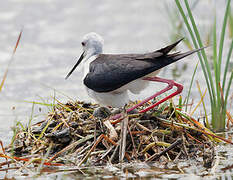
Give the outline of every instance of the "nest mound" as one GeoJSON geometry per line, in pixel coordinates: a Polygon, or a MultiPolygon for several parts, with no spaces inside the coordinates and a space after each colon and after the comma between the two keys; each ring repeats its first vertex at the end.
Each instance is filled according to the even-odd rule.
{"type": "MultiPolygon", "coordinates": [[[[187,159],[202,159],[205,167],[211,167],[214,157],[214,142],[219,141],[214,134],[192,118],[183,113],[172,104],[160,106],[160,109],[153,109],[145,113],[138,113],[135,111],[131,114],[127,114],[124,109],[116,109],[101,107],[95,104],[89,104],[82,102],[69,102],[65,104],[60,103],[53,106],[53,110],[49,112],[45,120],[32,125],[25,130],[19,129],[15,137],[14,144],[7,149],[14,153],[14,159],[19,160],[37,159],[33,162],[41,163],[43,158],[43,163],[47,165],[81,165],[85,164],[92,165],[105,165],[108,163],[131,162],[142,162],[157,161],[164,162],[187,159]]],[[[130,103],[127,108],[132,107],[135,103],[130,103]]],[[[150,104],[145,104],[142,108],[146,107],[150,104]]]]}
{"type": "MultiPolygon", "coordinates": [[[[231,141],[216,135],[210,130],[190,116],[183,112],[181,106],[176,107],[172,103],[166,106],[162,106],[157,109],[153,109],[145,113],[137,113],[140,111],[135,111],[131,114],[126,113],[125,109],[116,109],[101,107],[98,105],[81,102],[69,102],[64,104],[60,103],[53,105],[53,110],[49,112],[46,118],[42,121],[24,128],[21,124],[15,129],[12,143],[5,149],[0,139],[0,145],[3,149],[0,153],[0,157],[5,158],[6,162],[0,163],[0,169],[8,171],[10,168],[3,169],[2,167],[14,163],[16,166],[10,169],[19,169],[23,167],[27,167],[29,164],[36,165],[61,166],[65,165],[69,166],[94,165],[105,165],[109,163],[115,164],[121,162],[151,162],[155,161],[164,162],[178,161],[187,159],[202,160],[204,167],[211,167],[215,157],[214,146],[218,142],[223,141],[233,144],[231,141]]],[[[10,61],[12,61],[20,40],[22,32],[21,30],[10,61]]],[[[7,76],[7,69],[2,82],[2,86],[7,76]]],[[[232,165],[222,169],[224,171],[232,168],[232,165]]],[[[134,103],[130,103],[127,108],[133,107],[134,103]]],[[[145,104],[142,108],[147,108],[150,104],[145,104]]],[[[228,6],[230,5],[230,1],[228,1],[228,6]]]]}

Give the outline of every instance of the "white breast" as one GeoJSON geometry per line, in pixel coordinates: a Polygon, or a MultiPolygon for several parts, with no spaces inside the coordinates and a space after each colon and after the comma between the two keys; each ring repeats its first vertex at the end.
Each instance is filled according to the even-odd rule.
{"type": "Polygon", "coordinates": [[[93,55],[95,56],[91,56],[90,58],[83,62],[83,67],[82,65],[84,73],[83,77],[83,81],[84,79],[89,72],[89,69],[90,63],[96,59],[98,55],[93,55]]]}
{"type": "Polygon", "coordinates": [[[92,90],[85,86],[87,92],[90,97],[96,100],[99,104],[107,106],[118,107],[122,107],[129,102],[129,99],[127,91],[126,91],[119,93],[113,92],[115,91],[104,93],[99,93],[92,90]]]}

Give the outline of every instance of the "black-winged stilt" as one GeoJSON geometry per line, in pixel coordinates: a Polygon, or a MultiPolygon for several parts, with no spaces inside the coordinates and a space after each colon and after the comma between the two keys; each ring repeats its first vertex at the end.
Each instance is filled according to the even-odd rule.
{"type": "Polygon", "coordinates": [[[81,63],[84,67],[84,75],[83,82],[89,96],[101,104],[116,107],[122,107],[129,102],[128,91],[137,94],[148,86],[148,81],[155,81],[168,84],[168,86],[162,90],[149,97],[126,111],[129,112],[161,94],[171,89],[176,85],[177,90],[168,96],[140,112],[145,112],[172,97],[182,92],[183,86],[171,80],[156,77],[160,69],[200,50],[200,49],[195,50],[184,53],[176,53],[168,54],[182,39],[166,47],[150,53],[140,54],[102,54],[103,50],[103,44],[104,42],[101,36],[93,32],[84,36],[82,43],[83,52],[75,65],[66,77],[66,79],[70,76],[77,66],[81,63]]]}

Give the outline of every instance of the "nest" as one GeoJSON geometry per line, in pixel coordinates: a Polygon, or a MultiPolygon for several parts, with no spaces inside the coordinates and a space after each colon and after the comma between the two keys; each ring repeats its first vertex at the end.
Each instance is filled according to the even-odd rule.
{"type": "MultiPolygon", "coordinates": [[[[157,161],[161,162],[176,161],[187,159],[202,159],[202,162],[205,167],[211,167],[214,159],[214,142],[219,142],[217,136],[194,119],[184,113],[172,104],[160,106],[160,109],[153,109],[145,113],[138,113],[135,110],[132,114],[127,114],[124,109],[117,109],[102,107],[98,105],[81,102],[69,102],[65,104],[59,103],[54,106],[52,111],[48,113],[47,118],[44,120],[24,129],[18,129],[13,144],[6,149],[10,152],[13,152],[11,159],[22,161],[27,161],[31,160],[32,163],[42,163],[46,165],[54,165],[58,166],[63,165],[81,166],[86,165],[105,165],[109,163],[115,164],[121,162],[150,162],[157,161]]],[[[127,108],[131,107],[136,103],[130,103],[127,108]]],[[[145,104],[142,109],[150,104],[145,104]]]]}

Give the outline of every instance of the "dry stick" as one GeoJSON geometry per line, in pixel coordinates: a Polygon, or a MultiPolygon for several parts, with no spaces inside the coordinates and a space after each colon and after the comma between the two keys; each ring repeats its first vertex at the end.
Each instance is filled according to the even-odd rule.
{"type": "Polygon", "coordinates": [[[187,136],[200,144],[204,144],[202,142],[195,138],[191,135],[189,133],[185,132],[187,136]]]}
{"type": "Polygon", "coordinates": [[[31,175],[32,174],[32,170],[30,170],[27,166],[31,164],[32,162],[33,164],[34,159],[30,159],[29,161],[25,162],[23,166],[22,166],[18,169],[16,169],[18,170],[14,172],[15,176],[17,173],[18,175],[20,171],[21,173],[23,169],[24,171],[27,170],[27,174],[29,174],[29,171],[31,175]]]}
{"type": "Polygon", "coordinates": [[[182,153],[182,151],[180,151],[173,161],[174,162],[179,158],[182,153]]]}
{"type": "Polygon", "coordinates": [[[215,138],[217,138],[228,143],[233,145],[233,142],[230,140],[224,138],[220,136],[218,136],[214,134],[212,134],[202,130],[197,130],[199,129],[195,130],[201,132],[204,134],[209,135],[215,138]]]}
{"type": "Polygon", "coordinates": [[[92,136],[94,135],[88,135],[82,139],[79,140],[74,142],[74,143],[71,144],[64,148],[60,151],[58,152],[52,157],[47,161],[50,162],[53,160],[59,155],[64,152],[69,150],[74,147],[94,137],[92,136]]]}
{"type": "MultiPolygon", "coordinates": [[[[113,160],[116,154],[118,149],[119,149],[119,145],[117,145],[111,157],[110,158],[109,162],[112,163],[113,160]]],[[[119,139],[118,143],[120,141],[119,139]]]]}
{"type": "Polygon", "coordinates": [[[2,166],[8,165],[8,168],[10,164],[14,163],[14,161],[8,161],[0,163],[0,171],[2,168],[2,166]]]}
{"type": "Polygon", "coordinates": [[[135,156],[135,153],[137,158],[137,154],[134,152],[136,152],[136,148],[135,144],[132,133],[128,124],[128,129],[131,139],[133,146],[133,153],[135,156]]]}
{"type": "Polygon", "coordinates": [[[96,133],[97,129],[97,122],[95,117],[94,120],[95,125],[94,132],[94,142],[96,142],[96,138],[97,132],[96,133]]]}
{"type": "Polygon", "coordinates": [[[136,123],[136,124],[139,128],[143,130],[151,133],[152,131],[139,123],[136,123]]]}
{"type": "MultiPolygon", "coordinates": [[[[16,162],[23,166],[24,165],[20,163],[20,161],[27,162],[31,160],[32,159],[26,158],[12,156],[14,157],[12,157],[5,155],[4,155],[0,153],[0,157],[8,157],[6,158],[11,159],[16,162]]],[[[44,162],[44,165],[51,166],[62,166],[63,164],[58,163],[54,163],[44,162]]],[[[34,162],[36,163],[40,163],[40,159],[39,161],[34,162]]]]}
{"type": "Polygon", "coordinates": [[[141,153],[145,153],[146,152],[150,149],[156,145],[157,146],[170,147],[171,145],[172,144],[160,141],[155,141],[157,142],[153,142],[147,145],[141,152],[141,153]]]}
{"type": "Polygon", "coordinates": [[[20,168],[21,167],[10,167],[8,168],[1,168],[0,171],[4,171],[5,172],[9,170],[16,170],[20,168]]]}
{"type": "Polygon", "coordinates": [[[231,165],[229,165],[223,168],[220,169],[223,171],[225,171],[233,169],[233,164],[231,165]]]}
{"type": "Polygon", "coordinates": [[[94,144],[83,159],[81,161],[78,165],[78,167],[82,165],[88,158],[92,151],[94,151],[95,147],[100,143],[103,138],[104,134],[101,134],[98,138],[94,144]]]}
{"type": "Polygon", "coordinates": [[[75,152],[77,157],[82,156],[83,157],[84,156],[83,153],[92,146],[95,142],[92,142],[92,143],[86,146],[87,147],[82,147],[83,149],[79,152],[77,152],[77,149],[75,152]]]}
{"type": "MultiPolygon", "coordinates": [[[[114,146],[112,146],[98,159],[100,160],[104,159],[112,150],[114,146]]],[[[97,161],[98,161],[98,160],[97,159],[97,161]]]]}
{"type": "MultiPolygon", "coordinates": [[[[212,133],[210,133],[206,131],[199,129],[191,127],[189,127],[185,125],[178,123],[174,123],[174,125],[176,125],[178,127],[182,127],[191,129],[196,131],[199,132],[203,133],[204,135],[208,135],[221,140],[228,143],[233,145],[233,142],[220,136],[218,136],[212,133]]],[[[169,125],[167,126],[171,126],[171,122],[168,122],[167,120],[160,118],[158,119],[161,120],[163,123],[169,125]]],[[[192,118],[192,119],[196,121],[196,120],[192,118]]]]}
{"type": "Polygon", "coordinates": [[[154,160],[156,160],[161,157],[161,156],[165,154],[172,149],[175,148],[175,147],[183,142],[182,139],[178,139],[172,144],[170,145],[172,146],[170,146],[161,152],[162,153],[152,155],[149,159],[146,160],[146,162],[154,160]]]}
{"type": "MultiPolygon", "coordinates": [[[[2,150],[5,156],[5,151],[2,141],[0,139],[0,144],[2,148],[2,150]]],[[[9,167],[8,159],[5,157],[7,165],[8,165],[8,169],[9,167]]]]}
{"type": "Polygon", "coordinates": [[[111,143],[115,146],[118,144],[116,143],[112,140],[107,137],[106,135],[102,134],[98,137],[98,138],[94,144],[83,159],[81,161],[78,165],[79,166],[81,166],[88,158],[92,151],[94,151],[95,147],[101,142],[103,138],[110,142],[111,143]]]}
{"type": "MultiPolygon", "coordinates": [[[[1,153],[0,152],[0,157],[4,157],[8,159],[10,159],[14,162],[20,164],[18,165],[23,166],[23,163],[20,162],[16,159],[19,157],[12,157],[5,155],[1,153]]],[[[25,161],[26,163],[26,160],[25,161]]]]}
{"type": "Polygon", "coordinates": [[[125,153],[125,157],[128,161],[129,163],[131,159],[131,158],[129,154],[126,152],[125,153]]]}
{"type": "Polygon", "coordinates": [[[13,62],[14,56],[15,53],[17,48],[20,41],[23,30],[21,30],[19,35],[15,46],[9,62],[7,66],[7,68],[5,72],[4,73],[2,81],[0,83],[0,93],[1,91],[7,76],[9,67],[11,66],[9,65],[13,62]]]}
{"type": "Polygon", "coordinates": [[[142,134],[148,134],[148,132],[146,131],[131,131],[132,136],[133,135],[142,134]]]}
{"type": "Polygon", "coordinates": [[[123,162],[124,156],[125,158],[126,143],[127,132],[128,122],[128,116],[126,116],[121,123],[121,135],[120,133],[121,138],[120,145],[119,158],[119,162],[123,162]]]}
{"type": "Polygon", "coordinates": [[[182,144],[184,153],[188,158],[189,160],[189,156],[188,151],[185,145],[185,142],[187,142],[185,136],[184,138],[184,133],[182,133],[182,141],[183,143],[182,144]]]}
{"type": "Polygon", "coordinates": [[[109,120],[107,120],[102,123],[108,128],[110,133],[109,134],[109,138],[115,140],[119,139],[118,138],[118,135],[115,129],[109,120]]]}
{"type": "Polygon", "coordinates": [[[233,119],[231,115],[228,111],[226,111],[227,119],[227,128],[230,128],[230,121],[232,125],[233,123],[233,119]]]}
{"type": "Polygon", "coordinates": [[[120,118],[116,120],[113,120],[109,119],[111,120],[111,124],[113,124],[113,125],[118,123],[122,121],[124,118],[125,117],[121,118],[120,118]]]}

